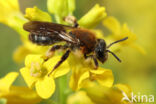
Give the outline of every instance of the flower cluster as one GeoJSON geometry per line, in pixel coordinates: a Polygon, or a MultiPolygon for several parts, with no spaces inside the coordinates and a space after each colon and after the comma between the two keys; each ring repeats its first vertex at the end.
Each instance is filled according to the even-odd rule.
{"type": "Polygon", "coordinates": [[[41,97],[38,96],[36,92],[31,89],[27,88],[29,87],[19,86],[12,86],[12,84],[16,79],[18,77],[19,73],[15,72],[11,72],[9,73],[2,78],[0,80],[0,101],[4,102],[2,104],[28,104],[28,103],[31,104],[37,103],[41,101],[42,100],[41,97]]]}
{"type": "MultiPolygon", "coordinates": [[[[67,99],[67,104],[74,104],[78,102],[78,104],[114,104],[114,102],[118,104],[122,103],[125,104],[129,102],[121,102],[122,96],[123,98],[122,92],[129,94],[131,90],[128,85],[118,84],[114,85],[114,78],[111,70],[106,68],[100,67],[95,71],[93,61],[89,59],[88,60],[84,59],[83,54],[79,51],[72,52],[67,60],[62,64],[48,77],[48,74],[53,68],[60,59],[63,52],[65,51],[56,52],[54,56],[45,62],[43,57],[51,46],[39,46],[34,44],[29,41],[28,36],[28,32],[23,30],[23,24],[29,21],[42,21],[51,22],[55,21],[61,24],[68,24],[64,21],[64,17],[68,16],[72,16],[75,9],[75,0],[47,0],[48,13],[43,11],[36,7],[26,9],[25,15],[20,11],[18,1],[16,0],[1,0],[0,5],[1,14],[0,15],[0,22],[5,24],[14,29],[20,34],[23,45],[19,46],[14,53],[13,57],[16,62],[25,62],[25,67],[21,68],[20,72],[29,88],[23,88],[11,87],[11,90],[18,90],[17,92],[22,90],[24,91],[20,93],[30,94],[35,93],[35,99],[33,95],[29,100],[25,98],[18,99],[24,101],[26,100],[31,102],[32,103],[40,101],[40,99],[47,99],[51,97],[55,92],[56,86],[55,82],[56,78],[60,78],[65,75],[70,76],[69,81],[69,87],[76,93],[72,92],[68,93],[68,95],[71,94],[67,99]],[[55,16],[55,20],[52,19],[49,13],[55,16]],[[31,89],[35,87],[37,94],[31,89]]],[[[121,25],[114,17],[108,17],[104,7],[96,4],[92,9],[78,20],[80,27],[89,29],[95,33],[97,38],[101,38],[106,40],[108,42],[115,40],[120,39],[128,35],[129,40],[122,43],[118,44],[118,46],[114,48],[112,46],[112,50],[117,50],[124,46],[124,45],[133,47],[139,50],[140,52],[145,53],[145,51],[138,45],[133,42],[136,40],[136,35],[130,31],[126,24],[121,25]],[[94,29],[101,21],[105,27],[109,29],[113,33],[107,36],[104,36],[101,30],[94,29]]],[[[4,79],[0,81],[4,82],[0,89],[3,91],[9,92],[5,95],[0,93],[3,97],[7,99],[7,95],[8,95],[12,92],[8,91],[12,83],[17,76],[14,72],[11,78],[7,75],[4,79]]],[[[63,92],[60,88],[61,94],[64,94],[64,90],[63,92]]],[[[65,92],[69,89],[65,87],[65,92]]],[[[10,102],[12,101],[8,100],[10,102]]]]}

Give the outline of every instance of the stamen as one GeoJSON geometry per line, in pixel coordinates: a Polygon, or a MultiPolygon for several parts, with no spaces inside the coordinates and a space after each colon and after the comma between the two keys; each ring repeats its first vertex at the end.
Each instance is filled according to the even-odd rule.
{"type": "Polygon", "coordinates": [[[36,77],[41,77],[42,73],[40,64],[38,63],[34,63],[34,61],[31,65],[30,72],[31,76],[36,77]]]}

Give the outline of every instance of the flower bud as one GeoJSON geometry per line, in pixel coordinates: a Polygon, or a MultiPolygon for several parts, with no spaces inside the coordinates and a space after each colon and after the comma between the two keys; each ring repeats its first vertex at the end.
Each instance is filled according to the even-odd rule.
{"type": "Polygon", "coordinates": [[[47,13],[43,11],[42,11],[35,6],[34,8],[27,8],[26,11],[25,18],[29,19],[31,21],[44,21],[51,22],[52,20],[51,21],[51,16],[47,13]]]}
{"type": "Polygon", "coordinates": [[[78,22],[80,25],[81,26],[87,28],[93,28],[94,27],[101,21],[105,18],[107,14],[106,15],[105,8],[104,7],[100,7],[99,4],[96,4],[88,13],[81,18],[78,22]]]}
{"type": "Polygon", "coordinates": [[[48,11],[53,14],[54,14],[57,22],[59,23],[63,22],[64,17],[69,16],[67,15],[72,15],[72,13],[75,9],[75,0],[48,0],[47,3],[48,11]]]}

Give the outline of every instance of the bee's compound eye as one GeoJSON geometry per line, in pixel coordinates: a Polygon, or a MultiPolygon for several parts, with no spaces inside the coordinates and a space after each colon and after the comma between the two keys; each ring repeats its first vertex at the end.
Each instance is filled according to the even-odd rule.
{"type": "Polygon", "coordinates": [[[96,46],[95,51],[100,53],[104,53],[104,52],[106,49],[106,44],[104,40],[102,39],[98,39],[97,45],[96,46]]]}

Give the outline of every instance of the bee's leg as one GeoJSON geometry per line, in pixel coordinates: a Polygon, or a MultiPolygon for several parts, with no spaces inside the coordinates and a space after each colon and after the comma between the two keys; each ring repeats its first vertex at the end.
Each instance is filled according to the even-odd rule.
{"type": "Polygon", "coordinates": [[[61,59],[54,67],[48,75],[49,77],[51,73],[64,62],[68,57],[70,53],[70,50],[67,50],[63,56],[62,55],[61,59]]]}
{"type": "Polygon", "coordinates": [[[54,45],[54,46],[50,48],[44,57],[45,62],[46,61],[53,56],[53,55],[55,51],[61,49],[65,49],[69,47],[66,45],[54,45]]]}
{"type": "MultiPolygon", "coordinates": [[[[85,59],[90,58],[92,58],[94,62],[95,66],[94,69],[97,69],[99,65],[98,66],[98,62],[94,55],[89,55],[88,57],[85,53],[84,55],[85,59]]],[[[89,71],[90,80],[94,81],[92,80],[94,80],[92,76],[93,74],[90,72],[89,71]]]]}
{"type": "Polygon", "coordinates": [[[95,69],[97,69],[99,65],[97,60],[94,56],[93,59],[95,65],[95,69]]]}
{"type": "Polygon", "coordinates": [[[68,23],[73,25],[73,27],[77,28],[79,25],[76,18],[73,16],[67,16],[64,18],[64,22],[65,21],[68,23]]]}
{"type": "Polygon", "coordinates": [[[86,54],[84,55],[85,59],[90,58],[92,58],[94,62],[95,65],[95,69],[97,69],[99,65],[97,60],[95,56],[93,55],[89,55],[88,57],[86,54]]]}

